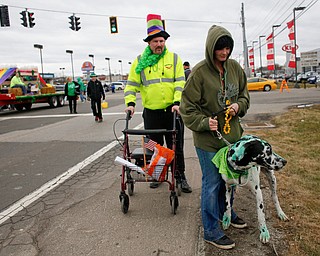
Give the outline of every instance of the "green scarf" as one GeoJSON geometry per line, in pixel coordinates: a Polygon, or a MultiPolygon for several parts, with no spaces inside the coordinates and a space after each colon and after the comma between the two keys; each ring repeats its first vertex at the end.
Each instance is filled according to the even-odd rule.
{"type": "Polygon", "coordinates": [[[165,54],[167,50],[166,47],[165,47],[163,52],[159,55],[157,54],[153,54],[152,51],[149,46],[147,46],[142,54],[138,64],[135,70],[136,73],[138,74],[145,68],[149,66],[152,66],[158,62],[165,54]]]}

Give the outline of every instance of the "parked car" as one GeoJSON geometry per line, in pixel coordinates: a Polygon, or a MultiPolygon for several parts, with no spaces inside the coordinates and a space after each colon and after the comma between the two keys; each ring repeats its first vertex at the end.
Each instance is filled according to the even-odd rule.
{"type": "Polygon", "coordinates": [[[112,82],[110,86],[111,86],[111,89],[114,85],[115,90],[124,90],[125,86],[126,85],[122,82],[112,82]]]}
{"type": "Polygon", "coordinates": [[[308,78],[307,81],[308,83],[313,84],[317,84],[315,83],[319,80],[317,76],[312,76],[308,78]]]}
{"type": "Polygon", "coordinates": [[[275,90],[277,87],[276,81],[275,80],[263,78],[254,77],[252,78],[248,78],[247,81],[248,90],[251,91],[259,90],[264,91],[268,91],[275,90]]]}
{"type": "Polygon", "coordinates": [[[104,82],[103,87],[105,91],[105,92],[109,92],[111,89],[110,83],[105,83],[104,82]]]}
{"type": "Polygon", "coordinates": [[[122,82],[126,87],[127,81],[128,80],[120,80],[117,82],[122,82]]]}

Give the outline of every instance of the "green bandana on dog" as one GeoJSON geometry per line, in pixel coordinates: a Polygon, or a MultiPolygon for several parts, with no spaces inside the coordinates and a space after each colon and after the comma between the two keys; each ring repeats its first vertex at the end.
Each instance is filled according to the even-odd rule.
{"type": "Polygon", "coordinates": [[[158,62],[165,54],[167,50],[165,46],[163,53],[159,55],[157,54],[153,54],[149,46],[147,46],[144,51],[135,70],[136,73],[138,74],[145,68],[149,66],[152,66],[158,62]]]}

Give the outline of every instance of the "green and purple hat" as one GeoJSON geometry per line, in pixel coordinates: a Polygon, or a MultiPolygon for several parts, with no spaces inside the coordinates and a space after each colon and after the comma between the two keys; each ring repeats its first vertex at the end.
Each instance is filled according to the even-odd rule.
{"type": "Polygon", "coordinates": [[[147,38],[144,39],[145,42],[149,42],[151,40],[156,37],[164,37],[165,41],[170,36],[164,29],[162,19],[161,21],[161,16],[156,14],[148,14],[147,19],[147,34],[148,34],[147,38]]]}

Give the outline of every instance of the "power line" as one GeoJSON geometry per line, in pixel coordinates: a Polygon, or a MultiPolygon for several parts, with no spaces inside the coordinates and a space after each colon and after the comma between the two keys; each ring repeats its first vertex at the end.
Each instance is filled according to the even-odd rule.
{"type": "MultiPolygon", "coordinates": [[[[86,16],[105,17],[117,16],[119,18],[132,19],[136,19],[145,20],[145,17],[144,17],[124,16],[111,14],[106,14],[90,13],[80,12],[60,11],[48,9],[36,8],[29,8],[20,6],[8,5],[8,6],[12,8],[27,9],[31,9],[35,11],[49,12],[54,13],[59,13],[81,15],[86,16]]],[[[193,20],[177,19],[173,19],[167,18],[164,20],[178,22],[183,22],[202,23],[208,23],[213,24],[211,23],[226,24],[240,24],[240,22],[224,22],[220,21],[202,20],[193,20]]]]}

